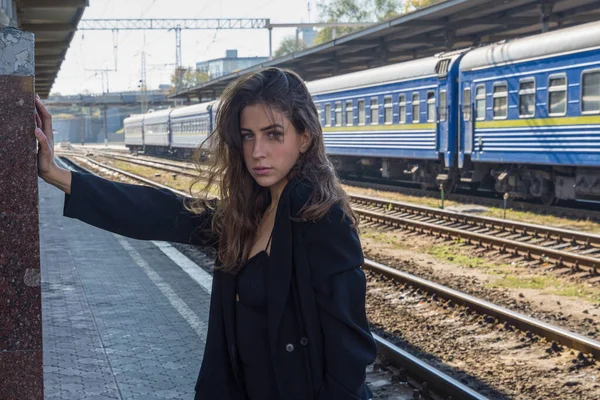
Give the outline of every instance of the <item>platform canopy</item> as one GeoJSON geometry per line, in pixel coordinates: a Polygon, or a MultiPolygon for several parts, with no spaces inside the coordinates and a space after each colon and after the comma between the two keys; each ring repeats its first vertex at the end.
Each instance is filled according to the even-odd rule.
{"type": "Polygon", "coordinates": [[[85,7],[89,5],[89,0],[17,0],[17,27],[25,31],[33,32],[35,36],[35,83],[36,91],[41,97],[46,98],[51,89],[84,11],[85,7]]]}
{"type": "Polygon", "coordinates": [[[305,50],[270,60],[252,67],[212,80],[190,89],[173,94],[173,98],[197,98],[202,101],[217,98],[230,81],[248,72],[271,66],[293,69],[308,81],[429,56],[442,52],[539,33],[545,30],[553,30],[588,22],[600,20],[600,1],[596,0],[448,0],[338,38],[334,40],[305,50]]]}

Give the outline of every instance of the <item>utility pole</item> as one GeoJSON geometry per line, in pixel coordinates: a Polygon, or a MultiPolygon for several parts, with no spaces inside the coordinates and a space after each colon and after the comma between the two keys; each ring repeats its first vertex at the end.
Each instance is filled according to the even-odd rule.
{"type": "Polygon", "coordinates": [[[102,94],[111,92],[110,91],[109,82],[109,77],[108,72],[116,72],[116,70],[106,69],[86,69],[85,71],[95,72],[94,76],[101,75],[102,83],[102,94]],[[106,92],[105,92],[104,87],[105,89],[105,79],[106,81],[106,92]]]}
{"type": "Polygon", "coordinates": [[[141,54],[141,78],[139,82],[139,86],[141,94],[140,96],[141,104],[141,113],[144,114],[147,109],[146,89],[147,91],[146,80],[146,54],[144,49],[141,54]]]}
{"type": "Polygon", "coordinates": [[[105,103],[102,108],[103,113],[104,133],[104,142],[106,148],[107,146],[107,136],[108,132],[107,119],[107,109],[108,107],[105,103]]]}
{"type": "Polygon", "coordinates": [[[178,26],[175,28],[176,38],[176,62],[177,68],[181,68],[182,66],[182,62],[181,41],[181,37],[182,29],[180,25],[176,25],[178,26]]]}

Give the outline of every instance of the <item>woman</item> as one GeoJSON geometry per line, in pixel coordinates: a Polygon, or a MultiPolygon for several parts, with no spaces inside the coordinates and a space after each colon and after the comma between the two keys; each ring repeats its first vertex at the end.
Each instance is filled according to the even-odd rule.
{"type": "Polygon", "coordinates": [[[51,117],[38,99],[36,103],[38,110],[39,176],[66,192],[64,215],[128,237],[185,243],[214,248],[217,256],[204,358],[196,385],[196,399],[266,400],[311,399],[369,399],[371,394],[365,383],[365,367],[375,359],[376,345],[370,333],[365,312],[365,276],[360,268],[363,257],[356,229],[356,218],[325,154],[322,132],[316,108],[302,79],[291,71],[270,68],[241,77],[224,91],[216,117],[216,127],[210,138],[213,155],[206,195],[210,186],[218,180],[219,202],[196,200],[188,203],[169,191],[112,182],[96,177],[62,170],[54,163],[51,117]]]}

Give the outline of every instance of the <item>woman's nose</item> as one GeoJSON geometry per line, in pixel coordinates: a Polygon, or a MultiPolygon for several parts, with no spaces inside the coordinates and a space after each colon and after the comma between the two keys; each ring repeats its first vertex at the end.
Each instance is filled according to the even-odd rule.
{"type": "Polygon", "coordinates": [[[264,158],[266,155],[266,146],[262,138],[261,137],[257,137],[254,141],[252,154],[253,158],[264,158]]]}

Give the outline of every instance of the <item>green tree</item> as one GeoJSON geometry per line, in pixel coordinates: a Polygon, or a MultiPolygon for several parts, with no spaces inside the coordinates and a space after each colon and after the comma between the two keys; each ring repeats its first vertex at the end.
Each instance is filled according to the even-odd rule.
{"type": "Polygon", "coordinates": [[[397,0],[374,0],[374,13],[376,17],[376,20],[380,22],[394,18],[401,14],[401,1],[397,0]]]}
{"type": "Polygon", "coordinates": [[[274,57],[278,57],[282,56],[298,51],[303,50],[307,48],[306,44],[305,44],[299,37],[297,41],[295,35],[291,35],[284,37],[280,45],[274,53],[274,57]]]}
{"type": "Polygon", "coordinates": [[[404,0],[403,3],[403,13],[407,13],[412,12],[425,7],[444,1],[445,0],[404,0]]]}
{"type": "MultiPolygon", "coordinates": [[[[322,21],[333,23],[338,22],[358,23],[375,22],[379,22],[391,19],[403,14],[440,2],[445,0],[330,0],[329,2],[319,4],[318,6],[322,21]]],[[[328,27],[320,30],[315,40],[315,44],[320,44],[332,40],[334,29],[337,37],[363,28],[365,27],[346,27],[332,28],[328,27]]]]}
{"type": "Polygon", "coordinates": [[[188,68],[183,67],[179,68],[176,68],[171,77],[171,81],[172,87],[174,92],[176,92],[194,87],[199,85],[204,82],[208,81],[210,78],[208,74],[204,72],[199,71],[194,68],[190,67],[188,68]]]}
{"type": "MultiPolygon", "coordinates": [[[[327,3],[319,3],[318,6],[320,13],[325,22],[332,23],[348,23],[369,22],[371,17],[368,6],[369,0],[333,0],[327,3]]],[[[358,27],[324,27],[317,35],[315,39],[315,44],[320,44],[332,40],[334,29],[336,37],[350,33],[362,28],[358,27]]]]}

